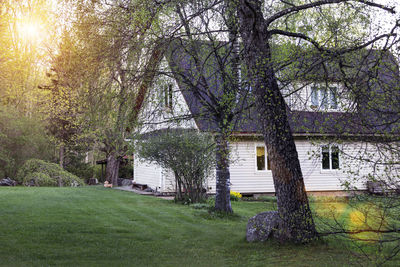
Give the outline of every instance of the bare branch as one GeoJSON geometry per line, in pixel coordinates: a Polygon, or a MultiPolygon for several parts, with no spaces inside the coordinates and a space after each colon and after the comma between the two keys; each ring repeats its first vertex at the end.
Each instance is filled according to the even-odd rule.
{"type": "Polygon", "coordinates": [[[267,27],[273,22],[278,19],[291,13],[316,7],[326,5],[332,4],[336,4],[348,2],[356,2],[361,3],[365,5],[378,8],[386,11],[390,13],[395,14],[395,12],[394,7],[387,7],[383,5],[375,3],[365,0],[322,0],[311,3],[297,6],[295,6],[288,8],[276,13],[272,16],[265,20],[266,26],[267,27]]]}

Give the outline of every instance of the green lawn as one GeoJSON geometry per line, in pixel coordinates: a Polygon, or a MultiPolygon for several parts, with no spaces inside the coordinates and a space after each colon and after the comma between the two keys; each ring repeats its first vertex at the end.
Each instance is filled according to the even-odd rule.
{"type": "Polygon", "coordinates": [[[169,201],[147,196],[141,196],[128,192],[97,187],[69,188],[45,188],[1,187],[0,192],[0,266],[41,266],[45,265],[110,266],[270,266],[343,266],[355,262],[351,254],[340,246],[324,242],[318,242],[307,245],[284,245],[273,242],[249,244],[245,240],[245,235],[247,219],[258,213],[272,208],[271,203],[261,202],[233,202],[233,208],[237,216],[229,219],[210,217],[205,210],[198,210],[169,201]]]}

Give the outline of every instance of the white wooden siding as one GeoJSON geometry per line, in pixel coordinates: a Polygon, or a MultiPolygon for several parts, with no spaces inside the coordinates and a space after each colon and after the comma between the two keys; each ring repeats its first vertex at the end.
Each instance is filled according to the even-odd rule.
{"type": "Polygon", "coordinates": [[[311,82],[307,83],[296,82],[286,85],[282,92],[285,97],[286,102],[292,110],[305,111],[331,111],[340,112],[351,111],[352,108],[354,108],[352,102],[348,96],[342,84],[338,83],[329,83],[328,85],[337,87],[337,102],[338,106],[337,109],[332,110],[330,109],[324,110],[320,107],[316,108],[311,108],[311,88],[315,85],[319,85],[323,86],[326,84],[320,83],[311,82]]]}
{"type": "Polygon", "coordinates": [[[134,170],[134,182],[142,184],[146,184],[150,187],[155,190],[156,188],[159,192],[160,191],[161,183],[160,184],[161,178],[161,167],[158,165],[140,161],[137,155],[135,155],[134,170]]]}
{"type": "MultiPolygon", "coordinates": [[[[142,125],[140,131],[142,133],[168,128],[192,128],[197,129],[194,119],[189,119],[191,114],[188,106],[177,84],[176,80],[170,77],[161,75],[154,80],[152,88],[147,92],[143,107],[141,109],[139,115],[139,121],[142,125]],[[167,108],[163,105],[164,100],[162,95],[162,91],[167,84],[172,84],[172,100],[172,109],[167,108]]],[[[169,72],[165,58],[161,64],[162,68],[161,70],[169,72]]]]}
{"type": "MultiPolygon", "coordinates": [[[[320,148],[323,143],[313,143],[307,140],[296,140],[295,142],[303,174],[305,185],[307,191],[329,191],[344,190],[341,184],[345,181],[350,181],[346,170],[350,168],[353,170],[358,169],[360,176],[368,174],[373,169],[369,166],[356,160],[357,154],[361,149],[365,149],[365,143],[351,143],[341,144],[340,148],[344,150],[347,155],[340,153],[340,170],[322,170],[320,154],[320,148]]],[[[231,162],[230,166],[231,190],[242,193],[271,193],[275,191],[271,171],[258,171],[256,168],[256,151],[255,146],[264,144],[261,142],[247,141],[231,143],[231,162]]],[[[155,186],[160,187],[161,192],[173,192],[175,186],[172,172],[163,171],[161,176],[161,169],[152,164],[147,167],[142,164],[135,171],[135,181],[138,176],[137,182],[149,184],[151,187],[155,186]]],[[[207,182],[207,191],[210,193],[215,193],[215,169],[207,182]]],[[[366,189],[362,181],[352,181],[352,185],[357,187],[357,189],[366,189]]]]}

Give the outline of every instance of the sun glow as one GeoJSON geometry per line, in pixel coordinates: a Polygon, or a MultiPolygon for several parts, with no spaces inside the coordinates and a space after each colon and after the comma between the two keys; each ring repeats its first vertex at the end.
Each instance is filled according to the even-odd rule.
{"type": "Polygon", "coordinates": [[[20,37],[24,40],[32,42],[40,42],[44,37],[44,30],[42,25],[41,24],[34,21],[22,21],[17,24],[17,30],[20,37]]]}

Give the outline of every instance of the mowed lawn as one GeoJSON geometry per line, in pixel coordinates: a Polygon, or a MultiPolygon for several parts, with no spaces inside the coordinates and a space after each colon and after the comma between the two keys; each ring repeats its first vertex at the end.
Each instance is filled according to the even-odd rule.
{"type": "Polygon", "coordinates": [[[341,266],[356,263],[351,254],[339,245],[334,245],[324,242],[317,242],[307,245],[284,245],[274,242],[249,244],[245,240],[247,219],[260,212],[272,209],[272,204],[265,202],[233,202],[233,209],[237,215],[231,218],[217,218],[210,216],[206,210],[197,210],[187,206],[175,204],[171,201],[138,195],[133,193],[99,187],[67,188],[45,188],[1,187],[0,192],[0,266],[46,266],[50,265],[81,266],[341,266]]]}

